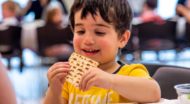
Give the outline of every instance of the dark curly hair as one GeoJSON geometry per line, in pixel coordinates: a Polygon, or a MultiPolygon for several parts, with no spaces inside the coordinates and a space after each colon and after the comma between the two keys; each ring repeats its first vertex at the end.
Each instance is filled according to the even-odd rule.
{"type": "Polygon", "coordinates": [[[116,31],[119,35],[122,35],[126,30],[130,30],[131,26],[132,17],[133,17],[131,8],[127,0],[74,0],[74,3],[71,8],[70,20],[71,26],[74,29],[75,20],[74,19],[75,14],[80,10],[82,10],[81,19],[82,17],[82,19],[86,17],[89,12],[92,16],[98,15],[97,14],[97,10],[100,14],[100,15],[103,19],[105,21],[108,23],[113,25],[116,31]]]}

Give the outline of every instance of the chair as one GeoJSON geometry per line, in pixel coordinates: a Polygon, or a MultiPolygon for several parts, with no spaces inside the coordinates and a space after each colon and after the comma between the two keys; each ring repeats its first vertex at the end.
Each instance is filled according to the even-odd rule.
{"type": "Polygon", "coordinates": [[[177,67],[161,67],[158,69],[157,70],[153,76],[154,79],[159,83],[161,90],[161,96],[162,98],[171,99],[175,99],[177,98],[177,94],[174,88],[174,85],[179,84],[186,83],[190,83],[190,70],[189,68],[177,67]]]}
{"type": "Polygon", "coordinates": [[[176,22],[170,21],[166,21],[163,23],[158,23],[150,22],[144,23],[137,25],[139,41],[139,46],[140,50],[157,50],[174,49],[175,47],[176,31],[176,22]]]}
{"type": "Polygon", "coordinates": [[[8,65],[9,69],[11,67],[10,62],[11,58],[15,56],[18,56],[19,57],[21,61],[20,62],[20,66],[21,70],[24,64],[23,63],[22,54],[21,39],[21,32],[22,28],[19,26],[11,26],[7,27],[7,29],[0,30],[0,52],[2,55],[4,57],[8,59],[8,65]]]}
{"type": "MultiPolygon", "coordinates": [[[[44,27],[37,28],[37,33],[38,49],[38,55],[42,57],[42,58],[49,57],[47,56],[46,56],[44,52],[46,48],[47,48],[54,45],[61,44],[67,44],[71,46],[72,46],[72,43],[71,43],[73,36],[73,34],[69,26],[65,28],[59,29],[54,26],[45,25],[47,26],[42,26],[44,27]]],[[[68,59],[68,57],[64,57],[65,56],[61,57],[53,57],[56,58],[55,61],[58,60],[59,60],[63,61],[68,59]]],[[[50,64],[53,63],[52,61],[50,64]]]]}
{"type": "Polygon", "coordinates": [[[160,64],[146,63],[142,63],[147,69],[149,72],[150,76],[153,76],[157,70],[157,69],[161,67],[165,66],[167,65],[160,64]]]}
{"type": "MultiPolygon", "coordinates": [[[[170,21],[166,21],[162,23],[161,23],[150,22],[139,24],[135,27],[137,27],[139,42],[139,44],[140,56],[142,51],[155,51],[157,53],[157,57],[160,50],[166,50],[175,49],[176,47],[176,22],[170,21]]],[[[159,60],[158,56],[157,59],[159,60]]]]}
{"type": "Polygon", "coordinates": [[[155,63],[142,63],[147,69],[148,70],[151,77],[154,75],[157,70],[161,67],[169,67],[182,68],[180,66],[176,66],[163,64],[155,63]]]}
{"type": "Polygon", "coordinates": [[[188,23],[186,23],[185,35],[185,39],[186,43],[187,43],[185,47],[189,47],[190,45],[190,24],[188,23]]]}

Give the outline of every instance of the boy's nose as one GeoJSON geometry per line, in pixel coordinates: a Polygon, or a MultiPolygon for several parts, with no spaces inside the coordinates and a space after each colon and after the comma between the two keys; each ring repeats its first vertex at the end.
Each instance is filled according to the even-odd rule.
{"type": "Polygon", "coordinates": [[[95,43],[94,37],[90,35],[85,35],[83,39],[84,43],[87,45],[91,45],[95,43]]]}

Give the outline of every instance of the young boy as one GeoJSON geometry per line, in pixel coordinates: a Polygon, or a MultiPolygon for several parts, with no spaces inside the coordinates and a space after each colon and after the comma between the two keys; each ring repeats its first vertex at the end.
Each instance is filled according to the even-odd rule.
{"type": "Polygon", "coordinates": [[[60,62],[55,64],[49,68],[48,73],[49,87],[45,99],[45,104],[85,104],[101,104],[112,103],[135,102],[155,102],[159,101],[160,97],[160,89],[158,85],[155,81],[151,79],[146,68],[140,64],[125,65],[121,63],[116,61],[116,57],[119,49],[125,46],[130,36],[130,28],[132,17],[132,12],[127,0],[75,0],[73,5],[71,9],[70,21],[74,32],[74,37],[73,41],[74,47],[75,52],[82,55],[90,58],[100,63],[99,67],[91,69],[83,75],[82,79],[78,88],[67,82],[65,79],[69,71],[70,66],[68,62],[60,62]]]}

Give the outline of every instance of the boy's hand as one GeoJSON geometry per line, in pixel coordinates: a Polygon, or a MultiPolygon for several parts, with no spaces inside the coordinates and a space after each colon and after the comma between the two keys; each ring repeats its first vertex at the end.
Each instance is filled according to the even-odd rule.
{"type": "Polygon", "coordinates": [[[65,81],[65,79],[69,71],[70,67],[70,66],[68,62],[60,62],[56,63],[49,68],[47,75],[49,82],[49,86],[53,92],[54,93],[57,95],[61,93],[62,88],[63,84],[65,81]]]}
{"type": "Polygon", "coordinates": [[[94,86],[108,89],[112,88],[113,74],[108,74],[110,73],[105,72],[98,68],[94,68],[92,69],[91,69],[84,74],[82,78],[80,83],[79,88],[84,91],[88,90],[90,87],[94,86]]]}

